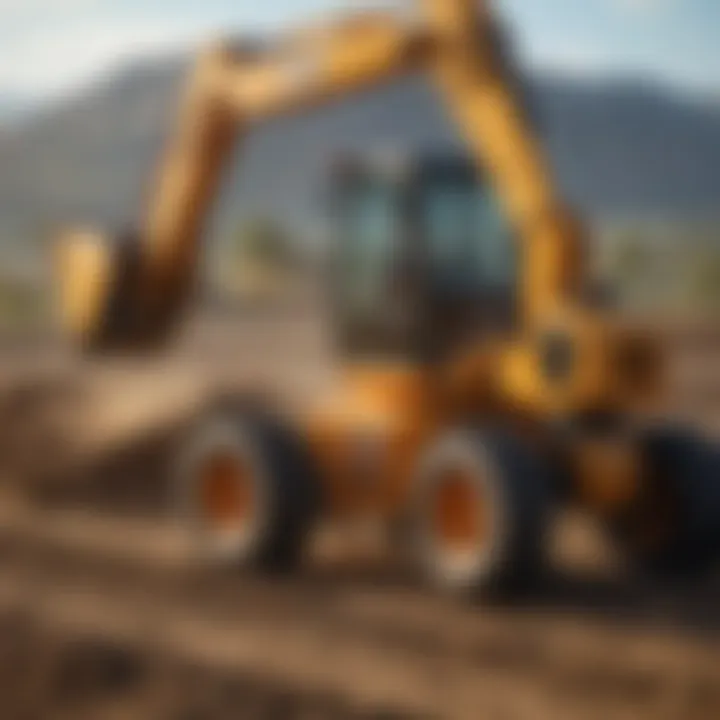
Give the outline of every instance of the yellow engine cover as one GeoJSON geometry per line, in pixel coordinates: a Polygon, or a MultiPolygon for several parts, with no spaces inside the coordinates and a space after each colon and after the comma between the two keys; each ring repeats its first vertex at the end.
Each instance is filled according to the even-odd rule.
{"type": "Polygon", "coordinates": [[[390,514],[405,504],[418,454],[440,425],[438,395],[433,376],[422,368],[410,365],[395,365],[371,364],[347,369],[330,397],[324,399],[310,416],[309,431],[310,442],[321,471],[332,513],[346,515],[371,513],[390,514]]]}

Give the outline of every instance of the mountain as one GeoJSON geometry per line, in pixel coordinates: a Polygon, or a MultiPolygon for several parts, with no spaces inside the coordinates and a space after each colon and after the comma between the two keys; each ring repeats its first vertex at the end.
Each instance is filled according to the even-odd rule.
{"type": "MultiPolygon", "coordinates": [[[[585,82],[546,76],[531,80],[530,101],[559,182],[568,199],[591,218],[604,219],[626,216],[681,218],[720,215],[720,109],[717,105],[684,99],[667,90],[632,81],[585,82]]],[[[42,232],[50,225],[80,218],[122,227],[136,219],[153,178],[153,168],[172,120],[187,62],[176,58],[130,66],[86,92],[54,106],[0,134],[0,242],[15,243],[42,232]]],[[[460,141],[433,91],[422,78],[412,77],[337,103],[313,114],[274,120],[251,134],[231,162],[225,189],[214,218],[214,227],[222,233],[244,214],[268,214],[302,228],[312,228],[320,206],[323,168],[338,149],[364,148],[370,145],[416,148],[460,145],[460,141]]]]}

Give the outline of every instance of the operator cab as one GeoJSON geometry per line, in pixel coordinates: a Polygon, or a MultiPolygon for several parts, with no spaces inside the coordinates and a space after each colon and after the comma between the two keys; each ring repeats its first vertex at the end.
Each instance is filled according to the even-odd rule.
{"type": "Polygon", "coordinates": [[[335,314],[339,344],[347,355],[432,361],[443,357],[468,341],[509,330],[514,323],[518,264],[514,238],[492,186],[466,157],[443,155],[409,159],[360,157],[344,158],[333,170],[331,182],[337,236],[332,277],[335,314]]]}

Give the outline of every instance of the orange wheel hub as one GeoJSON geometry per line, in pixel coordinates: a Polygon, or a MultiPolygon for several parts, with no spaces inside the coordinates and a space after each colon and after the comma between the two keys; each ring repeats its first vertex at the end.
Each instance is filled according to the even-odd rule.
{"type": "Polygon", "coordinates": [[[233,529],[243,524],[252,516],[254,504],[254,490],[251,470],[241,458],[229,453],[218,453],[205,459],[200,472],[200,501],[203,515],[210,524],[219,529],[233,529]]]}
{"type": "Polygon", "coordinates": [[[436,487],[434,510],[434,525],[436,537],[441,547],[452,552],[463,552],[472,551],[482,544],[487,537],[489,529],[486,516],[486,506],[482,492],[469,471],[455,469],[446,471],[436,487]]]}

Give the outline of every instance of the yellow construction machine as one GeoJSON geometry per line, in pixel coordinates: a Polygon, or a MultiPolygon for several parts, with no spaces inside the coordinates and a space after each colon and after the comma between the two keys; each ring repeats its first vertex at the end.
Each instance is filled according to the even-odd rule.
{"type": "Polygon", "coordinates": [[[461,592],[521,589],[541,565],[552,510],[569,503],[584,507],[605,524],[633,560],[653,569],[679,571],[705,568],[713,559],[720,491],[711,474],[712,452],[688,433],[645,426],[636,411],[663,392],[663,355],[653,338],[612,321],[589,294],[583,230],[556,191],[523,100],[498,20],[477,0],[420,0],[416,13],[372,12],[296,33],[264,49],[220,43],[203,54],[195,68],[141,228],[134,237],[110,238],[94,227],[69,230],[58,240],[61,307],[67,331],[90,351],[145,350],[169,339],[194,287],[204,223],[237,136],[268,117],[311,107],[410,73],[425,72],[438,89],[467,144],[470,156],[341,157],[329,173],[338,238],[333,257],[333,317],[343,372],[335,389],[295,419],[279,417],[253,401],[209,414],[181,450],[183,467],[177,478],[198,549],[209,559],[275,569],[293,567],[320,515],[344,522],[369,517],[386,528],[401,529],[422,571],[434,583],[461,592]]]}

